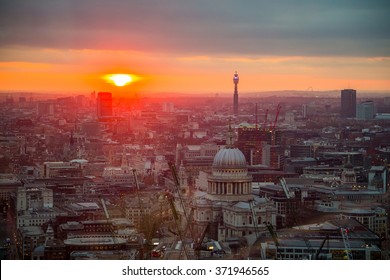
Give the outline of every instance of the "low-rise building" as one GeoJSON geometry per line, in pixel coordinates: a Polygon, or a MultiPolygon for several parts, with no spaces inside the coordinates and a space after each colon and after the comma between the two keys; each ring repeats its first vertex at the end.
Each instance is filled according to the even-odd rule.
{"type": "Polygon", "coordinates": [[[293,228],[275,232],[275,239],[261,237],[253,248],[261,250],[261,255],[262,259],[282,259],[286,260],[305,259],[329,259],[336,260],[352,258],[358,260],[373,260],[382,258],[382,254],[380,246],[381,242],[379,236],[357,221],[353,219],[346,219],[342,220],[332,220],[321,223],[298,226],[293,228]]]}
{"type": "Polygon", "coordinates": [[[17,245],[19,253],[22,259],[27,260],[32,258],[32,254],[35,248],[44,245],[46,240],[46,236],[44,230],[39,226],[23,226],[18,228],[17,237],[17,245]]]}

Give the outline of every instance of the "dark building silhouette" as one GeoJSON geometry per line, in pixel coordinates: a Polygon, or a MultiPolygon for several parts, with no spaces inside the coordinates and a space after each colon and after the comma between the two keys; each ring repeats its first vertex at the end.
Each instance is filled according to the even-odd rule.
{"type": "Polygon", "coordinates": [[[109,117],[113,115],[112,112],[112,94],[109,92],[99,92],[97,98],[97,114],[98,118],[105,117],[109,117]]]}
{"type": "Polygon", "coordinates": [[[343,118],[355,118],[356,116],[356,90],[352,89],[343,89],[345,90],[341,90],[341,109],[340,116],[343,118]]]}

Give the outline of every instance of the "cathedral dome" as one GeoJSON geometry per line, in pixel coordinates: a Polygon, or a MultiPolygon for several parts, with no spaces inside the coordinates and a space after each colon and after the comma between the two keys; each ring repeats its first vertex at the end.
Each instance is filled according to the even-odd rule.
{"type": "Polygon", "coordinates": [[[213,165],[214,168],[245,168],[247,167],[247,163],[244,155],[238,148],[234,148],[228,147],[230,148],[224,148],[218,151],[214,158],[213,165]]]}

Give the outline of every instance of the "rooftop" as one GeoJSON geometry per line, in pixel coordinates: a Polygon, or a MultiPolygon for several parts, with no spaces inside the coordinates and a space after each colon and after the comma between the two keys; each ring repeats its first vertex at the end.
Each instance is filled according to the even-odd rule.
{"type": "Polygon", "coordinates": [[[44,233],[43,229],[39,226],[24,226],[19,228],[20,231],[25,237],[26,235],[31,236],[35,236],[44,235],[44,233]]]}
{"type": "Polygon", "coordinates": [[[82,237],[80,238],[76,238],[68,239],[64,240],[64,244],[67,245],[74,245],[78,246],[89,245],[109,245],[122,244],[126,244],[127,240],[123,238],[115,237],[89,237],[91,238],[86,237],[82,237]]]}

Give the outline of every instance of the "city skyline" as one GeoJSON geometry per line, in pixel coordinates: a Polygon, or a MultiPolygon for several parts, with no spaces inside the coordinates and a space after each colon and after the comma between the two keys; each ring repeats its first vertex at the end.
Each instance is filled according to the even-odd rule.
{"type": "MultiPolygon", "coordinates": [[[[215,276],[267,276],[272,268],[254,262],[273,260],[366,260],[365,266],[373,260],[390,260],[390,29],[390,2],[383,0],[304,1],[230,0],[199,1],[179,0],[142,1],[128,0],[39,0],[33,1],[1,0],[0,9],[0,260],[7,261],[9,273],[18,278],[24,277],[13,260],[93,260],[121,260],[127,262],[121,276],[142,276],[132,266],[147,260],[142,270],[158,271],[155,261],[166,261],[163,270],[174,260],[209,261],[206,269],[193,267],[183,275],[204,276],[213,274],[212,263],[216,263],[215,276]],[[243,265],[231,265],[232,261],[243,265]]],[[[42,274],[38,263],[28,270],[29,276],[42,274]]],[[[75,276],[65,273],[65,277],[80,278],[80,269],[69,269],[75,276]]],[[[377,262],[372,271],[380,273],[385,267],[377,262]]],[[[313,269],[299,270],[300,275],[313,274],[313,269]]],[[[168,268],[166,276],[174,276],[168,268]]]]}
{"type": "Polygon", "coordinates": [[[390,23],[387,16],[390,6],[387,1],[344,1],[334,4],[324,1],[309,3],[302,1],[270,3],[266,1],[250,1],[243,3],[232,1],[199,2],[183,1],[159,1],[159,5],[150,2],[120,1],[41,1],[27,2],[5,1],[1,4],[0,61],[0,91],[78,92],[106,91],[129,96],[163,92],[195,93],[199,94],[232,93],[231,76],[236,69],[244,79],[240,83],[240,93],[288,90],[309,91],[327,91],[353,88],[361,92],[390,91],[390,35],[387,27],[390,23]],[[116,87],[105,80],[103,75],[121,73],[134,75],[138,80],[123,87],[116,87]]]}
{"type": "Polygon", "coordinates": [[[118,260],[272,260],[348,259],[371,260],[388,259],[389,164],[390,152],[389,144],[390,96],[357,103],[356,117],[342,115],[342,99],[297,97],[240,99],[238,113],[234,115],[231,98],[177,98],[169,101],[157,98],[133,105],[119,105],[109,92],[93,92],[88,97],[81,95],[42,100],[20,96],[16,101],[11,97],[0,103],[1,125],[0,182],[0,258],[10,260],[28,259],[45,260],[113,259],[118,260]]]}

